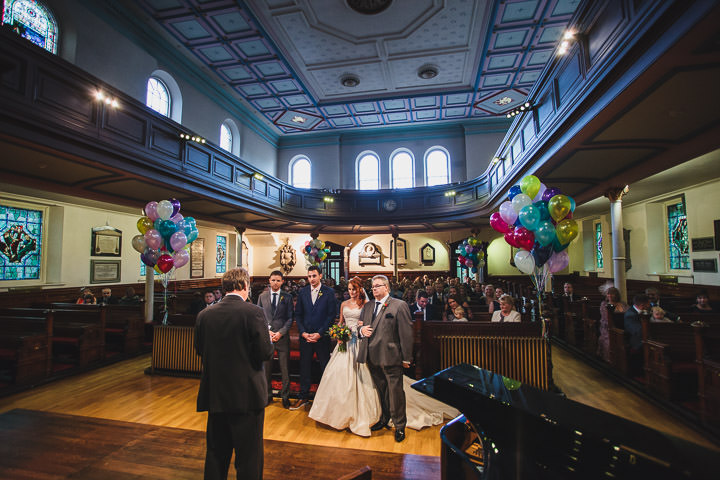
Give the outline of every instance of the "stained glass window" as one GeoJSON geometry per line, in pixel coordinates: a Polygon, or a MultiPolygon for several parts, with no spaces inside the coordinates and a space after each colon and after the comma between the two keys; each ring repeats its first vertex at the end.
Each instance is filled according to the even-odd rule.
{"type": "Polygon", "coordinates": [[[157,112],[167,117],[170,117],[170,94],[166,85],[159,79],[155,77],[150,77],[147,83],[146,105],[157,112]]]}
{"type": "Polygon", "coordinates": [[[14,30],[24,38],[54,54],[57,54],[57,24],[49,10],[41,3],[34,0],[6,0],[4,3],[3,16],[2,22],[11,25],[14,30]]]}
{"type": "Polygon", "coordinates": [[[145,276],[146,274],[146,266],[141,260],[140,265],[140,276],[145,276]]]}
{"type": "Polygon", "coordinates": [[[225,273],[227,266],[227,238],[218,234],[216,244],[216,273],[225,273]]]}
{"type": "Polygon", "coordinates": [[[689,269],[689,245],[687,225],[687,217],[685,209],[685,205],[683,201],[667,206],[668,247],[668,252],[670,269],[689,269]]]}
{"type": "Polygon", "coordinates": [[[0,280],[31,280],[40,279],[42,243],[42,232],[43,212],[39,211],[0,205],[0,280]]]}
{"type": "Polygon", "coordinates": [[[596,260],[596,269],[600,270],[604,268],[603,245],[602,224],[599,222],[595,224],[595,238],[596,260]]]}

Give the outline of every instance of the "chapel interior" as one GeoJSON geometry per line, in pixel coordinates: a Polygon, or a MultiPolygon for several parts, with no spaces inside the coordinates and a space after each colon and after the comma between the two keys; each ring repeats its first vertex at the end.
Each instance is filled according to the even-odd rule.
{"type": "MultiPolygon", "coordinates": [[[[317,260],[330,281],[385,274],[393,282],[442,278],[500,286],[515,298],[524,322],[506,333],[480,320],[461,326],[418,321],[416,379],[477,358],[447,343],[447,336],[483,338],[507,337],[522,346],[530,336],[541,345],[527,370],[541,372],[538,382],[524,369],[513,370],[526,385],[680,439],[677,456],[691,450],[683,442],[699,445],[697,465],[720,447],[720,188],[720,3],[709,0],[4,0],[0,45],[0,441],[0,477],[13,478],[197,478],[203,467],[205,416],[194,411],[200,359],[184,351],[195,319],[186,310],[195,293],[218,288],[224,272],[239,265],[247,269],[258,295],[273,271],[282,270],[288,283],[305,279],[309,262],[317,260]],[[531,175],[573,204],[565,222],[572,222],[572,234],[540,261],[490,224],[492,215],[513,203],[509,192],[531,175]],[[617,287],[624,304],[651,288],[681,313],[670,334],[645,323],[644,370],[632,372],[620,321],[609,360],[598,355],[600,303],[608,286],[617,287]],[[146,267],[134,243],[147,202],[177,199],[183,217],[194,217],[196,234],[183,264],[166,273],[146,267]],[[138,308],[108,312],[102,350],[87,350],[62,367],[52,359],[78,348],[75,323],[100,314],[71,305],[88,286],[99,298],[104,287],[120,298],[129,286],[144,300],[138,308]],[[31,347],[15,324],[40,309],[53,314],[42,345],[31,347]],[[522,268],[520,258],[540,267],[555,252],[567,262],[539,281],[522,268]],[[689,309],[702,292],[714,312],[701,317],[689,309]],[[563,299],[564,283],[573,283],[578,299],[563,299]],[[94,453],[81,446],[96,442],[94,453]]],[[[388,436],[365,438],[327,428],[274,402],[265,409],[265,478],[287,478],[312,467],[316,478],[369,478],[368,465],[374,478],[453,478],[447,467],[462,456],[443,446],[440,426],[411,432],[401,445],[388,436]]],[[[654,457],[632,450],[624,460],[673,468],[673,449],[654,457]]],[[[504,368],[503,358],[481,368],[504,368]]]]}

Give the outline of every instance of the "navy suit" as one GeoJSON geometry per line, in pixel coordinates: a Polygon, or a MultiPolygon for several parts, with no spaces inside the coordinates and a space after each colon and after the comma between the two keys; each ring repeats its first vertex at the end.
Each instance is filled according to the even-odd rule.
{"type": "Polygon", "coordinates": [[[309,285],[299,290],[295,312],[295,318],[300,336],[299,340],[300,354],[300,398],[308,398],[311,381],[312,360],[314,352],[323,372],[330,356],[330,339],[327,333],[330,326],[334,323],[337,313],[337,304],[334,290],[326,286],[321,286],[316,301],[313,305],[311,294],[311,286],[309,285]],[[306,333],[318,333],[322,337],[316,342],[307,342],[302,335],[306,333]]]}
{"type": "Polygon", "coordinates": [[[629,341],[628,374],[632,377],[641,376],[643,372],[642,328],[642,322],[638,313],[633,305],[624,313],[624,326],[625,334],[629,341]]]}

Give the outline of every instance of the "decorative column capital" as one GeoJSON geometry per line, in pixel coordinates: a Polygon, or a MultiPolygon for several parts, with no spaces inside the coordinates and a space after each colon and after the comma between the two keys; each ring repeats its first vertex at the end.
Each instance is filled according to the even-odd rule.
{"type": "Polygon", "coordinates": [[[629,192],[629,188],[627,185],[623,187],[613,187],[607,190],[604,195],[608,198],[611,203],[613,203],[617,201],[621,201],[623,196],[629,192]]]}
{"type": "Polygon", "coordinates": [[[319,237],[319,233],[317,232],[312,232],[310,235],[312,239],[317,239],[319,237]]]}
{"type": "Polygon", "coordinates": [[[237,233],[242,236],[245,231],[246,231],[246,227],[244,226],[235,226],[234,228],[236,232],[237,233]]]}

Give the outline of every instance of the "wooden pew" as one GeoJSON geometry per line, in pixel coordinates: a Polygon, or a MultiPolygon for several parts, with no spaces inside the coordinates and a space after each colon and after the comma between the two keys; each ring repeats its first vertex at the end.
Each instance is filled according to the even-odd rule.
{"type": "Polygon", "coordinates": [[[695,335],[696,353],[696,360],[698,368],[698,394],[700,402],[701,417],[704,422],[716,427],[720,427],[720,323],[694,322],[692,326],[695,335]]]}
{"type": "Polygon", "coordinates": [[[697,376],[695,332],[690,324],[676,323],[653,322],[647,317],[642,317],[644,367],[646,386],[651,392],[658,394],[667,400],[673,400],[684,399],[682,394],[690,391],[694,398],[697,391],[697,376]]]}
{"type": "Polygon", "coordinates": [[[51,305],[54,321],[52,342],[56,361],[61,355],[66,356],[80,367],[84,367],[91,363],[105,358],[105,344],[106,310],[102,305],[79,305],[63,303],[56,303],[51,305]]]}
{"type": "Polygon", "coordinates": [[[106,348],[113,346],[123,353],[134,353],[140,350],[145,334],[145,330],[143,309],[143,305],[105,305],[106,313],[105,338],[106,348]]]}
{"type": "Polygon", "coordinates": [[[52,365],[52,345],[50,339],[49,331],[52,327],[52,315],[46,310],[39,310],[17,309],[22,311],[12,312],[13,309],[1,309],[0,316],[0,363],[6,366],[10,373],[10,380],[16,384],[26,384],[46,377],[51,373],[52,365]]]}
{"type": "Polygon", "coordinates": [[[619,312],[609,311],[608,316],[610,324],[608,325],[609,333],[609,354],[611,366],[624,375],[628,375],[629,361],[629,348],[624,329],[624,313],[619,312]]]}
{"type": "Polygon", "coordinates": [[[563,297],[565,317],[565,339],[567,343],[581,349],[584,343],[584,320],[587,316],[588,300],[581,300],[570,302],[567,297],[563,297]]]}

